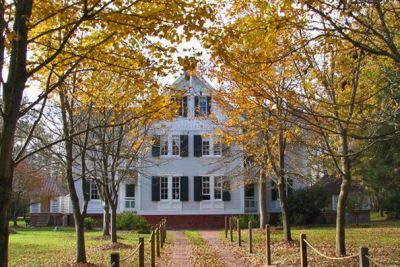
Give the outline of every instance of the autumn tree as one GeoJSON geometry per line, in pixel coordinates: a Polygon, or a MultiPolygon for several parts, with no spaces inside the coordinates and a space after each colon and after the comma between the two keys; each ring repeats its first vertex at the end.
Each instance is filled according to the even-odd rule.
{"type": "MultiPolygon", "coordinates": [[[[76,1],[45,1],[19,0],[14,2],[2,1],[0,7],[0,65],[1,77],[7,77],[1,81],[3,102],[1,113],[3,121],[0,139],[0,186],[2,190],[0,194],[0,266],[6,266],[8,261],[8,212],[14,169],[19,157],[13,157],[14,139],[17,122],[31,109],[39,104],[45,104],[47,97],[53,93],[82,61],[90,59],[94,62],[101,62],[104,50],[100,54],[99,50],[103,45],[115,43],[117,47],[123,44],[115,40],[127,40],[126,45],[146,52],[150,59],[159,58],[168,48],[167,42],[161,45],[161,39],[169,39],[171,44],[180,41],[184,36],[189,37],[202,27],[205,21],[212,16],[212,12],[206,3],[195,1],[176,1],[172,3],[161,1],[90,1],[86,0],[76,1]],[[40,94],[27,108],[21,108],[22,97],[28,86],[36,79],[43,85],[39,87],[40,94]]],[[[113,55],[117,60],[108,63],[116,63],[121,58],[130,58],[128,53],[115,53],[111,47],[107,51],[107,55],[113,55]]],[[[21,160],[26,145],[18,155],[21,160]]],[[[133,64],[125,67],[133,69],[138,65],[133,64]]],[[[27,138],[27,145],[31,138],[27,138]]]]}

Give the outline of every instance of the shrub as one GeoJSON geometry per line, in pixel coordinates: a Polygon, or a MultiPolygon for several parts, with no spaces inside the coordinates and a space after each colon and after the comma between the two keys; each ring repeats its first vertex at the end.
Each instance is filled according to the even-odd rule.
{"type": "Polygon", "coordinates": [[[388,218],[400,218],[400,189],[399,191],[397,187],[392,190],[388,191],[385,192],[386,195],[381,204],[383,209],[387,212],[388,218]]]}
{"type": "Polygon", "coordinates": [[[254,228],[259,227],[259,216],[257,215],[243,215],[239,217],[240,228],[241,226],[242,230],[244,228],[248,228],[248,222],[251,221],[252,223],[252,227],[254,228]]]}
{"type": "Polygon", "coordinates": [[[146,233],[150,232],[150,227],[144,217],[130,212],[124,212],[117,215],[117,221],[116,223],[117,229],[122,230],[136,230],[140,233],[146,233]]]}
{"type": "Polygon", "coordinates": [[[84,217],[84,226],[86,230],[93,230],[94,225],[95,223],[94,219],[90,217],[86,217],[85,219],[84,217]]]}
{"type": "Polygon", "coordinates": [[[288,207],[290,218],[291,223],[297,225],[307,224],[314,223],[317,216],[326,205],[328,204],[329,196],[325,189],[321,187],[312,187],[312,188],[295,191],[291,193],[288,197],[288,207]]]}

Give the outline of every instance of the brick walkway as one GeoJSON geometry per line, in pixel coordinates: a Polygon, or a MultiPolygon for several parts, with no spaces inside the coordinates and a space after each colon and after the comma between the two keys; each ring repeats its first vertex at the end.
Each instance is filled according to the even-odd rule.
{"type": "Polygon", "coordinates": [[[183,231],[169,231],[169,232],[172,236],[171,256],[171,260],[170,261],[169,266],[174,267],[185,267],[194,266],[191,261],[191,252],[190,243],[188,239],[185,235],[183,231]]]}
{"type": "Polygon", "coordinates": [[[200,233],[200,234],[203,239],[206,240],[211,249],[215,251],[219,257],[221,262],[226,266],[229,267],[235,267],[239,266],[241,267],[246,266],[246,265],[242,258],[239,257],[226,248],[225,245],[219,236],[219,231],[207,231],[203,230],[198,232],[200,233]]]}

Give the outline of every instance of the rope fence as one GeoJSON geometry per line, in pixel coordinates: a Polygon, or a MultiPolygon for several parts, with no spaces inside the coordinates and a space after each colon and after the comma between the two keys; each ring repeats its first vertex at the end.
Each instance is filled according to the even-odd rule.
{"type": "MultiPolygon", "coordinates": [[[[372,258],[371,257],[368,252],[368,247],[361,246],[358,254],[340,257],[329,256],[323,253],[316,248],[307,241],[305,234],[300,234],[300,257],[301,267],[308,267],[307,251],[307,247],[308,247],[320,256],[326,259],[337,261],[359,258],[359,267],[370,267],[370,262],[377,266],[400,266],[400,263],[381,263],[372,258]]],[[[226,239],[230,238],[231,243],[234,241],[233,234],[234,229],[237,228],[238,245],[242,246],[241,229],[239,220],[236,216],[236,220],[230,216],[225,216],[225,231],[224,231],[226,239]],[[234,227],[235,221],[236,223],[236,227],[234,227]]],[[[265,248],[266,266],[272,265],[271,241],[270,232],[270,227],[267,223],[265,233],[265,248]]],[[[253,246],[252,242],[253,237],[252,232],[252,224],[250,221],[248,224],[248,251],[251,255],[253,252],[253,246]]],[[[278,265],[282,266],[282,262],[278,265]]]]}
{"type": "MultiPolygon", "coordinates": [[[[164,218],[154,228],[153,226],[148,243],[150,243],[150,263],[151,267],[155,267],[155,256],[160,257],[160,246],[162,249],[166,239],[166,219],[164,218]]],[[[120,254],[117,252],[112,252],[110,256],[111,256],[111,267],[120,267],[120,263],[126,261],[132,262],[138,258],[139,262],[139,267],[144,267],[145,257],[145,244],[144,237],[139,237],[139,244],[135,247],[131,253],[124,258],[120,259],[120,254]]]]}

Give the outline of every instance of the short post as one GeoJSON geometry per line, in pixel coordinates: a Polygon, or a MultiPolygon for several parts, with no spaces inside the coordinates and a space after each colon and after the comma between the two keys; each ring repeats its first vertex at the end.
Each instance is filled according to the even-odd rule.
{"type": "Polygon", "coordinates": [[[163,243],[164,239],[163,235],[164,233],[163,226],[163,222],[161,222],[159,226],[160,230],[160,246],[162,250],[163,246],[163,243]]]}
{"type": "Polygon", "coordinates": [[[248,223],[248,230],[249,246],[249,252],[250,254],[253,253],[252,244],[252,223],[250,220],[248,223]]]}
{"type": "Polygon", "coordinates": [[[151,254],[150,252],[151,260],[151,267],[155,267],[155,231],[153,227],[151,234],[151,241],[150,239],[151,245],[151,254]]]}
{"type": "Polygon", "coordinates": [[[368,251],[368,247],[360,247],[359,258],[360,267],[369,267],[369,260],[368,255],[369,255],[368,251]]]}
{"type": "Polygon", "coordinates": [[[238,245],[241,246],[241,233],[240,220],[241,219],[237,218],[237,224],[238,238],[238,245]]]}
{"type": "Polygon", "coordinates": [[[233,228],[232,217],[230,217],[229,220],[230,236],[230,241],[233,242],[233,228]]]}
{"type": "Polygon", "coordinates": [[[159,229],[159,225],[157,225],[156,228],[156,247],[157,257],[160,257],[160,236],[159,229]]]}
{"type": "Polygon", "coordinates": [[[112,252],[111,255],[111,267],[119,267],[120,265],[120,256],[118,252],[112,252]]]}
{"type": "Polygon", "coordinates": [[[166,226],[167,221],[165,217],[164,220],[164,242],[166,242],[167,231],[166,226]]]}
{"type": "Polygon", "coordinates": [[[139,237],[139,241],[140,245],[139,250],[139,267],[144,267],[144,237],[139,237]]]}
{"type": "Polygon", "coordinates": [[[301,267],[307,267],[307,244],[305,243],[306,237],[306,235],[304,234],[300,234],[300,245],[301,267]]]}
{"type": "Polygon", "coordinates": [[[228,216],[225,216],[225,238],[228,238],[228,216]]]}
{"type": "Polygon", "coordinates": [[[266,252],[267,266],[271,265],[272,264],[271,257],[271,248],[270,231],[270,227],[268,223],[266,226],[266,252]]]}

